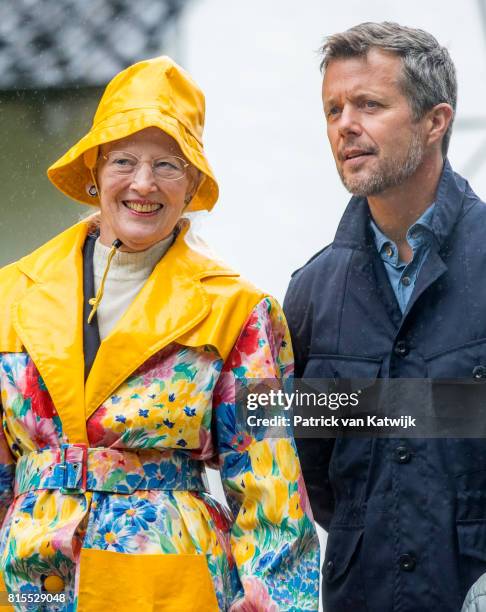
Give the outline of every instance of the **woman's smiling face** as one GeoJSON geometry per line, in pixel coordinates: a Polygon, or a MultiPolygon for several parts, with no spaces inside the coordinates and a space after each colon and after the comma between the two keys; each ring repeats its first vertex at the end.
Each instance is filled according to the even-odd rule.
{"type": "Polygon", "coordinates": [[[190,166],[186,168],[186,161],[176,141],[157,127],[149,127],[124,138],[102,145],[97,166],[97,181],[100,192],[100,241],[109,247],[117,237],[123,244],[122,250],[131,251],[143,251],[170,235],[181,216],[187,201],[194,192],[197,185],[197,170],[190,166]],[[181,177],[176,180],[168,180],[163,176],[164,171],[155,168],[172,168],[172,163],[176,165],[176,171],[181,177]],[[125,156],[113,153],[122,152],[129,154],[125,156]],[[141,161],[134,166],[133,161],[137,159],[141,161]],[[157,160],[156,167],[153,160],[157,160]]]}

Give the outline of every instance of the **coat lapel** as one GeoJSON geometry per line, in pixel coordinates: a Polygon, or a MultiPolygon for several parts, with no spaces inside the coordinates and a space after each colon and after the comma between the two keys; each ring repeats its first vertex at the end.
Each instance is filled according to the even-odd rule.
{"type": "Polygon", "coordinates": [[[189,246],[185,239],[188,227],[183,229],[170,249],[157,265],[140,292],[111,332],[101,343],[87,380],[84,381],[83,330],[83,247],[90,224],[85,221],[64,232],[18,263],[21,271],[33,284],[13,306],[13,323],[19,338],[36,365],[53,400],[69,442],[87,442],[86,421],[98,407],[120,384],[152,355],[190,331],[211,312],[211,302],[200,280],[212,276],[235,276],[234,272],[208,256],[189,246]]]}
{"type": "Polygon", "coordinates": [[[235,274],[221,267],[218,263],[199,254],[186,244],[183,230],[167,253],[159,262],[140,292],[111,332],[101,343],[90,373],[86,381],[85,398],[86,419],[90,417],[103,401],[113,393],[119,385],[151,356],[190,330],[205,318],[211,310],[210,301],[200,281],[204,277],[222,274],[235,274]]]}
{"type": "Polygon", "coordinates": [[[63,429],[70,442],[83,442],[87,440],[84,413],[84,370],[82,328],[82,246],[86,236],[87,224],[79,224],[63,233],[30,255],[20,260],[18,266],[34,283],[13,307],[13,322],[16,332],[32,358],[47,387],[63,425],[63,429]]]}

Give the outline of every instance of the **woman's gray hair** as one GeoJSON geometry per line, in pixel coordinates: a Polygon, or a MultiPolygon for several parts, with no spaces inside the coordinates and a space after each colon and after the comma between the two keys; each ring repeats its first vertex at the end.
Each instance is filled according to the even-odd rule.
{"type": "MultiPolygon", "coordinates": [[[[457,102],[457,84],[455,67],[447,49],[439,44],[435,37],[423,30],[406,27],[392,22],[384,22],[380,23],[366,22],[353,27],[344,32],[328,36],[320,50],[322,54],[321,69],[324,73],[331,60],[353,57],[365,57],[370,49],[375,48],[401,56],[403,68],[401,83],[402,91],[409,101],[414,121],[418,121],[437,104],[446,102],[451,106],[455,114],[457,102]]],[[[452,128],[452,119],[442,141],[442,153],[445,158],[448,149],[452,128]]]]}

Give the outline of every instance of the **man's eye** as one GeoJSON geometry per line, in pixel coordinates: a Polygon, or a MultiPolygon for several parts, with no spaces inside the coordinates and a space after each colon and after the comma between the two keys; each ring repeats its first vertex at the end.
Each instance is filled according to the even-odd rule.
{"type": "Polygon", "coordinates": [[[379,105],[376,101],[372,100],[367,100],[365,103],[366,108],[375,108],[379,106],[379,105]]]}
{"type": "Polygon", "coordinates": [[[339,112],[339,108],[334,106],[330,108],[329,108],[327,112],[327,116],[330,117],[337,115],[339,112]]]}

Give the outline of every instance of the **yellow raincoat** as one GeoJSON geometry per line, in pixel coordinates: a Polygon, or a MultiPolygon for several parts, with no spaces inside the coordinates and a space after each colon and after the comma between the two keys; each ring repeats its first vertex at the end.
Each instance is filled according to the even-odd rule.
{"type": "MultiPolygon", "coordinates": [[[[83,348],[84,318],[83,244],[92,228],[87,220],[70,228],[28,256],[0,271],[2,314],[0,318],[0,383],[3,423],[0,439],[0,505],[5,516],[0,536],[0,566],[8,590],[17,608],[39,610],[46,601],[50,610],[158,610],[171,611],[243,609],[250,604],[259,610],[316,610],[318,590],[318,545],[293,440],[253,438],[236,418],[234,384],[239,380],[289,376],[293,364],[287,328],[278,304],[240,278],[237,274],[194,245],[188,222],[181,222],[181,232],[110,334],[102,341],[86,380],[83,348]],[[202,469],[206,463],[220,469],[232,515],[208,494],[202,469]]],[[[177,140],[186,157],[204,173],[191,205],[192,209],[211,208],[217,197],[217,186],[201,147],[204,98],[190,78],[167,57],[134,65],[116,77],[107,88],[89,134],[48,170],[51,180],[72,197],[89,202],[86,190],[98,145],[155,124],[177,140]]]]}

